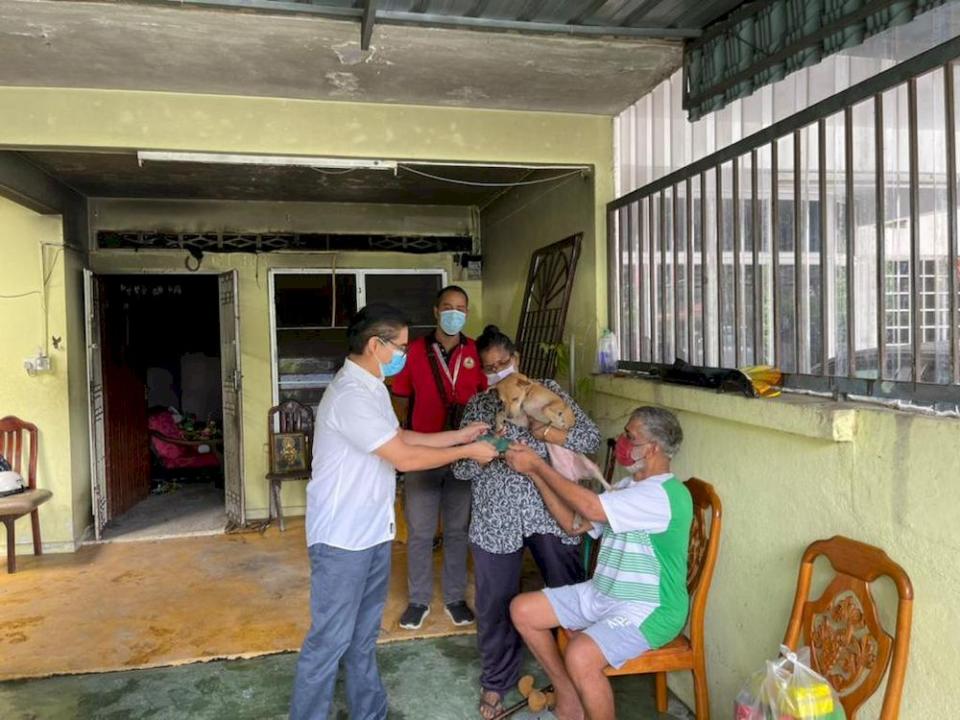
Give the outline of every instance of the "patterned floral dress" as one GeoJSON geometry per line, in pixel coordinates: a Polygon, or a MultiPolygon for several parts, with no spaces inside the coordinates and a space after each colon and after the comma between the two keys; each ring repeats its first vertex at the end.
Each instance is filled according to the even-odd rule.
{"type": "MultiPolygon", "coordinates": [[[[453,470],[455,477],[472,482],[472,516],[469,531],[469,541],[490,553],[511,553],[521,548],[525,537],[535,534],[550,534],[558,536],[566,544],[577,545],[580,539],[566,535],[546,508],[538,491],[529,479],[511,469],[503,459],[497,459],[483,467],[471,459],[457,462],[453,470]]],[[[593,453],[599,448],[600,432],[595,424],[554,380],[541,380],[542,384],[562,397],[573,409],[576,419],[575,426],[568,431],[565,447],[576,452],[593,453]]],[[[474,396],[465,409],[463,423],[484,422],[493,427],[501,403],[494,389],[474,396]]],[[[543,457],[547,457],[546,445],[531,434],[529,430],[506,422],[504,435],[513,442],[524,442],[543,457]]]]}

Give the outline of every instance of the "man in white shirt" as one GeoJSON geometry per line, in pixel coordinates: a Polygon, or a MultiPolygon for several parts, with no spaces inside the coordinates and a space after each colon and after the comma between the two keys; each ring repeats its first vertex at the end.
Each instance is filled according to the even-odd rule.
{"type": "Polygon", "coordinates": [[[338,667],[343,661],[350,715],[357,720],[382,720],[387,717],[387,699],[377,668],[375,647],[386,599],[390,571],[391,543],[395,534],[394,500],[396,471],[415,471],[448,465],[464,458],[486,464],[498,455],[493,445],[475,440],[489,428],[479,423],[457,431],[425,434],[400,429],[383,380],[403,369],[408,339],[407,322],[399,311],[389,305],[375,304],[363,308],[353,318],[347,331],[349,354],[344,365],[325,392],[316,417],[311,481],[307,487],[306,535],[311,565],[311,626],[299,655],[290,714],[293,720],[328,720],[338,667]]]}

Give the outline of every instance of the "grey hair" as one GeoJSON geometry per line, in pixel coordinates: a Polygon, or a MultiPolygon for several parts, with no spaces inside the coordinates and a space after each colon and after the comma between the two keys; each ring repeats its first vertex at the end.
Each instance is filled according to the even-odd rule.
{"type": "Polygon", "coordinates": [[[650,406],[642,406],[635,409],[630,416],[629,423],[637,420],[641,422],[649,438],[658,445],[667,457],[673,458],[683,441],[683,431],[677,418],[673,413],[666,409],[650,406]]]}

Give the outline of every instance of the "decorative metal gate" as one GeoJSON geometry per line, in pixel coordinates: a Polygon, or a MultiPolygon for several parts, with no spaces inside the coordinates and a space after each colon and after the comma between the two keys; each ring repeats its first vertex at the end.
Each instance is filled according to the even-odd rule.
{"type": "Polygon", "coordinates": [[[533,378],[552,378],[556,372],[557,358],[557,347],[561,342],[582,240],[582,233],[578,233],[563,240],[539,249],[532,256],[516,339],[523,373],[533,378]]]}

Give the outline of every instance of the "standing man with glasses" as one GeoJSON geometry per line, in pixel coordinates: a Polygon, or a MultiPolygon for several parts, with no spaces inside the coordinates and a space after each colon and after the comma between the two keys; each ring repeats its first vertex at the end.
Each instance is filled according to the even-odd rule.
{"type": "MultiPolygon", "coordinates": [[[[467,531],[470,517],[471,483],[454,479],[450,466],[435,469],[408,473],[404,477],[405,509],[408,531],[408,606],[399,621],[400,628],[418,630],[429,613],[433,592],[433,542],[439,515],[443,525],[443,599],[446,613],[456,626],[475,623],[475,617],[465,598],[467,579],[467,531]]],[[[469,309],[468,294],[459,286],[452,285],[439,290],[434,307],[434,314],[438,324],[433,332],[410,343],[408,363],[392,384],[393,395],[408,399],[408,427],[419,434],[455,430],[460,427],[464,406],[478,392],[486,390],[487,382],[481,366],[474,341],[462,333],[469,309]]]]}
{"type": "Polygon", "coordinates": [[[388,590],[392,543],[395,533],[394,501],[396,471],[421,471],[469,458],[486,465],[498,454],[492,445],[475,440],[489,428],[478,422],[457,431],[427,434],[400,429],[384,380],[402,370],[407,359],[408,323],[398,310],[388,305],[374,304],[361,309],[351,320],[347,333],[349,356],[322,397],[315,424],[312,476],[307,488],[306,536],[311,567],[311,625],[299,655],[290,713],[292,720],[329,720],[338,668],[343,662],[350,715],[355,720],[384,720],[387,716],[387,697],[379,676],[375,650],[388,590]]]}

